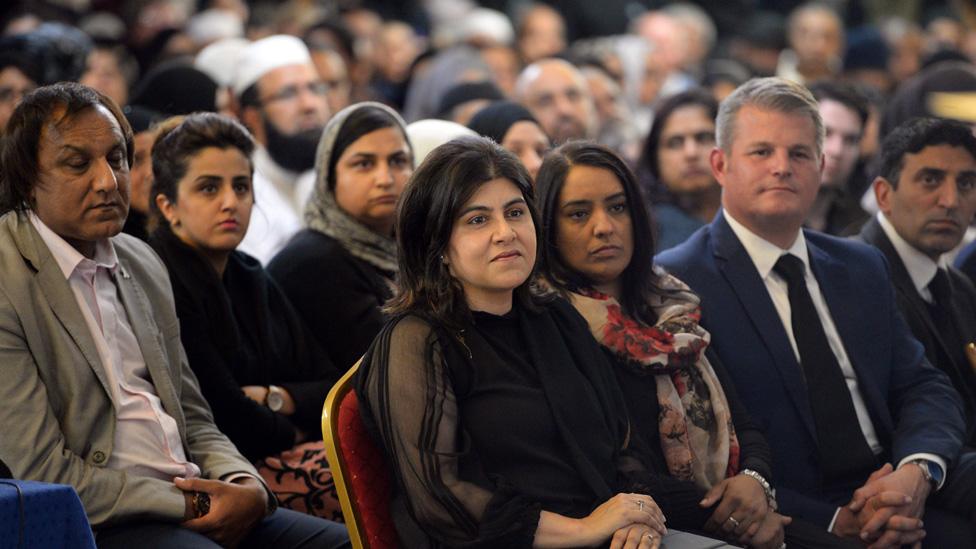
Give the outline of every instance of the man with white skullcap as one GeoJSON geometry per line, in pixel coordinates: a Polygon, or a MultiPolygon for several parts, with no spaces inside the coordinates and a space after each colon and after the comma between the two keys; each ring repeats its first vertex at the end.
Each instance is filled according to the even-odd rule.
{"type": "Polygon", "coordinates": [[[241,51],[231,85],[238,104],[238,117],[251,131],[258,145],[253,155],[255,208],[247,234],[239,249],[254,256],[266,264],[273,256],[301,226],[302,213],[307,196],[296,183],[300,176],[313,168],[318,141],[330,114],[326,96],[327,86],[321,79],[312,63],[308,49],[300,39],[291,36],[276,35],[253,42],[241,51]]]}

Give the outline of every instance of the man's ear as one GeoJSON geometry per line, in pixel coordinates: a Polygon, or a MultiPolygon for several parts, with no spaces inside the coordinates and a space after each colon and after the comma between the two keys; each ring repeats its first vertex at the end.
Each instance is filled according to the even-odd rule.
{"type": "Polygon", "coordinates": [[[885,215],[890,215],[892,204],[892,195],[895,191],[895,190],[891,183],[885,178],[881,176],[877,176],[873,182],[872,185],[879,208],[885,215]]]}
{"type": "Polygon", "coordinates": [[[724,151],[720,148],[717,147],[711,150],[709,160],[713,176],[720,185],[724,187],[725,182],[724,182],[728,161],[724,151]]]}

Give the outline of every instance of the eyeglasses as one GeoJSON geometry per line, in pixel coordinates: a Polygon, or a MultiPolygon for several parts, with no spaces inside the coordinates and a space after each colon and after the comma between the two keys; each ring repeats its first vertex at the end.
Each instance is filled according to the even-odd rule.
{"type": "Polygon", "coordinates": [[[262,104],[266,104],[276,102],[288,102],[296,100],[303,89],[316,96],[323,97],[327,94],[329,87],[325,82],[313,82],[302,86],[294,85],[288,86],[273,94],[261,100],[262,104]]]}

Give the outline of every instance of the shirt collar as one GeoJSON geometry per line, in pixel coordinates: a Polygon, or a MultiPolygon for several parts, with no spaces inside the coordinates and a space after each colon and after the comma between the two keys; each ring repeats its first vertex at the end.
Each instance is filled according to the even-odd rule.
{"type": "Polygon", "coordinates": [[[30,221],[38,232],[42,240],[48,248],[66,279],[70,278],[73,272],[77,269],[94,271],[97,267],[102,267],[114,273],[118,267],[118,259],[114,247],[109,239],[103,239],[96,242],[94,260],[87,258],[71,245],[47,226],[34,212],[30,211],[28,215],[30,221]]]}
{"type": "Polygon", "coordinates": [[[723,208],[722,214],[752,260],[761,278],[766,279],[781,256],[788,253],[796,256],[802,261],[807,271],[809,270],[809,260],[805,238],[802,231],[798,231],[798,235],[791,247],[785,250],[757,235],[736,220],[723,208]]]}
{"type": "Polygon", "coordinates": [[[882,229],[894,247],[906,269],[916,289],[920,294],[925,295],[927,287],[938,272],[939,264],[918,250],[902,238],[890,221],[882,212],[877,212],[877,219],[882,229]]]}

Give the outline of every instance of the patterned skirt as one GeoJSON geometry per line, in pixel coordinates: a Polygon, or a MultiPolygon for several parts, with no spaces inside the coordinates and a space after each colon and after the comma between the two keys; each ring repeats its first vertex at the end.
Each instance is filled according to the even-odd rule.
{"type": "Polygon", "coordinates": [[[258,460],[255,464],[256,469],[277,497],[281,507],[305,513],[338,522],[344,522],[335,486],[322,441],[300,444],[277,455],[258,460]]]}

